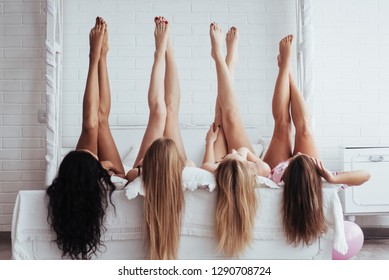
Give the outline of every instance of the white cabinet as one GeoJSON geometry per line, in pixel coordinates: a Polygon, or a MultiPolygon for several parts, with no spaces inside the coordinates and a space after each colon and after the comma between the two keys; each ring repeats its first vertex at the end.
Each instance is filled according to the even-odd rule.
{"type": "Polygon", "coordinates": [[[383,147],[347,147],[343,149],[344,171],[347,171],[363,169],[368,170],[371,174],[370,180],[361,186],[347,188],[340,193],[343,209],[345,215],[358,215],[382,213],[389,212],[389,146],[383,147]]]}

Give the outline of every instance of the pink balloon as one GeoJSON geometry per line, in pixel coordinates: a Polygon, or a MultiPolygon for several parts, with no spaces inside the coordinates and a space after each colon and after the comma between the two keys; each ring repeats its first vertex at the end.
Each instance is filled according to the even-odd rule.
{"type": "Polygon", "coordinates": [[[335,260],[346,260],[351,258],[355,256],[361,249],[363,245],[364,241],[364,236],[363,232],[359,226],[356,223],[348,221],[344,221],[345,238],[348,245],[348,250],[346,254],[344,255],[338,252],[334,249],[332,251],[332,259],[335,260]]]}

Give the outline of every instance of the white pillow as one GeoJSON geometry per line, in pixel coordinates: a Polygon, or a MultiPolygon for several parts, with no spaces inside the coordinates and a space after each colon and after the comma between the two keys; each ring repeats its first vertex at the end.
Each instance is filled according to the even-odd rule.
{"type": "MultiPolygon", "coordinates": [[[[192,191],[196,190],[198,188],[207,188],[211,191],[215,190],[216,185],[215,178],[213,173],[197,167],[185,167],[182,172],[182,186],[184,190],[188,189],[192,191]]],[[[141,178],[142,177],[137,177],[135,180],[128,184],[125,188],[126,197],[130,200],[134,198],[139,195],[144,196],[145,193],[141,178]]]]}
{"type": "Polygon", "coordinates": [[[266,177],[260,176],[256,176],[256,187],[276,188],[278,189],[279,188],[283,185],[280,184],[277,184],[273,181],[270,179],[266,177]]]}
{"type": "Polygon", "coordinates": [[[196,167],[185,167],[183,170],[182,174],[183,188],[186,189],[194,190],[198,188],[207,188],[211,191],[215,190],[216,184],[214,174],[206,170],[196,167]]]}
{"type": "Polygon", "coordinates": [[[126,197],[130,200],[140,195],[144,196],[145,194],[141,178],[141,176],[140,176],[130,183],[125,187],[125,191],[126,197]]]}
{"type": "Polygon", "coordinates": [[[115,185],[116,189],[123,189],[126,185],[128,181],[128,180],[125,179],[117,176],[116,175],[112,175],[110,178],[110,181],[115,185]]]}
{"type": "Polygon", "coordinates": [[[256,155],[261,158],[264,148],[263,144],[259,143],[257,144],[252,144],[252,146],[254,150],[255,155],[256,155]]]}
{"type": "Polygon", "coordinates": [[[270,144],[271,138],[267,137],[260,137],[259,141],[258,142],[261,146],[262,144],[262,151],[260,157],[262,159],[263,159],[267,151],[270,144]]]}

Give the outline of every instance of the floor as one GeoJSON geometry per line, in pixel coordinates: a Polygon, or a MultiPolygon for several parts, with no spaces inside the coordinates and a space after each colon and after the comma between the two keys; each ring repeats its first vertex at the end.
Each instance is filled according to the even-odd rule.
{"type": "Polygon", "coordinates": [[[361,250],[353,259],[362,260],[389,260],[389,239],[372,239],[368,240],[365,240],[363,246],[361,250]]]}
{"type": "MultiPolygon", "coordinates": [[[[369,239],[365,240],[363,247],[360,251],[353,259],[360,260],[389,260],[389,239],[383,239],[369,239]]],[[[2,237],[4,238],[0,238],[0,260],[10,260],[12,255],[11,248],[11,239],[2,237]]]]}

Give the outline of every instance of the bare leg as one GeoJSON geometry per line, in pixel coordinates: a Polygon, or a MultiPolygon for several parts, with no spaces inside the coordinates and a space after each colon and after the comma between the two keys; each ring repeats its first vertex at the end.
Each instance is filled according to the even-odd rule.
{"type": "MultiPolygon", "coordinates": [[[[175,143],[180,153],[181,157],[185,160],[187,159],[182,138],[179,127],[179,117],[180,95],[180,87],[178,74],[177,67],[175,62],[173,49],[173,45],[170,35],[167,44],[167,48],[165,56],[166,63],[165,78],[164,82],[165,94],[165,101],[167,112],[166,124],[165,127],[164,136],[173,140],[175,143]]],[[[165,18],[162,17],[161,20],[166,21],[166,24],[168,24],[165,18]]]]}
{"type": "Polygon", "coordinates": [[[220,105],[222,112],[222,120],[223,128],[227,142],[228,147],[228,151],[242,147],[246,147],[254,152],[251,144],[243,125],[238,106],[238,102],[236,97],[230,72],[226,62],[223,57],[221,49],[222,39],[221,29],[213,22],[210,27],[210,33],[212,48],[211,54],[215,62],[216,66],[218,85],[218,97],[217,99],[220,105]]]}
{"type": "Polygon", "coordinates": [[[319,151],[316,145],[313,137],[309,119],[309,114],[305,102],[302,95],[298,89],[293,79],[291,73],[289,76],[290,83],[291,103],[291,112],[294,125],[296,129],[295,144],[293,154],[302,153],[320,159],[319,151]]]}
{"type": "Polygon", "coordinates": [[[139,152],[135,161],[134,167],[136,167],[143,158],[150,145],[157,139],[163,137],[166,119],[166,107],[164,99],[164,61],[169,33],[169,26],[164,22],[156,18],[156,27],[154,32],[156,48],[154,55],[154,61],[152,69],[148,94],[148,102],[150,111],[148,123],[140,148],[139,152]]]}
{"type": "Polygon", "coordinates": [[[236,64],[238,61],[238,51],[239,33],[236,27],[231,27],[227,33],[226,36],[226,46],[227,52],[226,56],[225,61],[230,72],[230,76],[233,83],[235,79],[235,68],[236,64]]]}
{"type": "Polygon", "coordinates": [[[77,150],[87,150],[97,156],[98,152],[98,122],[99,100],[98,64],[100,59],[102,45],[104,34],[104,27],[98,19],[96,19],[96,23],[90,32],[89,36],[90,44],[89,67],[86,85],[83,102],[83,114],[82,131],[76,147],[77,150]]]}
{"type": "Polygon", "coordinates": [[[123,166],[115,143],[110,130],[109,123],[109,116],[111,105],[110,87],[109,82],[107,67],[107,53],[109,48],[108,43],[108,29],[106,23],[101,17],[100,20],[105,27],[104,37],[101,51],[101,55],[98,66],[99,86],[100,99],[99,108],[99,118],[98,141],[98,156],[101,161],[109,161],[113,164],[116,175],[123,177],[125,174],[123,166]]]}
{"type": "Polygon", "coordinates": [[[264,160],[272,169],[280,162],[288,159],[292,156],[291,135],[291,120],[289,111],[290,101],[290,79],[289,81],[290,66],[291,46],[293,37],[290,35],[281,40],[279,46],[279,52],[278,61],[279,71],[275,87],[272,104],[272,111],[275,123],[272,139],[266,154],[264,160]]]}
{"type": "MultiPolygon", "coordinates": [[[[239,37],[237,29],[235,27],[231,27],[229,31],[227,32],[226,36],[226,40],[227,54],[225,59],[230,75],[231,80],[234,82],[235,72],[235,66],[238,61],[238,50],[237,52],[238,47],[239,37]]],[[[226,139],[224,133],[222,121],[222,111],[219,101],[217,97],[215,109],[214,130],[216,129],[216,126],[220,125],[221,127],[218,137],[214,145],[214,152],[216,161],[221,161],[223,156],[225,156],[228,152],[226,139]]]]}

